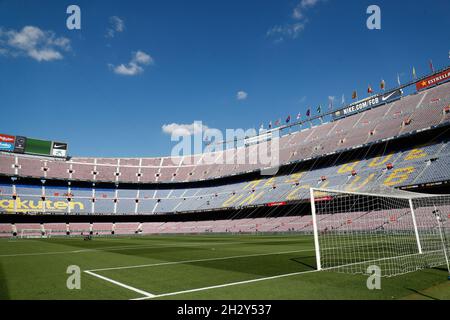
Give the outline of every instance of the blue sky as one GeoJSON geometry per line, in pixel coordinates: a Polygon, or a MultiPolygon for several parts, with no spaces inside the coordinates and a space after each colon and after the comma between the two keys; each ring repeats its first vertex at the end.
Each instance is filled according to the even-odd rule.
{"type": "Polygon", "coordinates": [[[449,65],[450,35],[449,0],[418,1],[310,0],[144,1],[48,1],[0,0],[0,102],[2,117],[0,132],[38,138],[68,142],[71,156],[154,156],[170,154],[173,143],[161,127],[171,124],[190,124],[199,119],[209,127],[218,129],[255,127],[300,112],[304,115],[309,105],[315,110],[318,104],[327,105],[328,97],[333,95],[339,103],[343,93],[350,102],[352,91],[365,92],[369,83],[376,89],[382,77],[389,87],[395,85],[398,72],[403,82],[410,79],[413,65],[419,75],[429,72],[428,60],[432,59],[436,68],[449,65]],[[66,25],[66,7],[76,3],[81,9],[81,30],[67,30],[66,25]],[[366,9],[371,3],[381,7],[382,30],[368,30],[366,9]]]}

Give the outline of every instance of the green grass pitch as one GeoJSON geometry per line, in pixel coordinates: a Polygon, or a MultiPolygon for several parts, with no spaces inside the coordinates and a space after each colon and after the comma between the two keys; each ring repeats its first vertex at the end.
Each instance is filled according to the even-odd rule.
{"type": "Polygon", "coordinates": [[[91,241],[75,238],[29,239],[0,239],[0,299],[223,299],[450,299],[450,283],[447,279],[448,273],[444,267],[424,270],[392,278],[382,278],[380,290],[368,290],[366,284],[367,276],[344,274],[327,271],[316,272],[312,237],[296,235],[194,235],[190,236],[148,236],[95,238],[91,241]],[[81,289],[69,290],[65,284],[69,276],[66,272],[69,265],[79,266],[81,270],[81,289]]]}

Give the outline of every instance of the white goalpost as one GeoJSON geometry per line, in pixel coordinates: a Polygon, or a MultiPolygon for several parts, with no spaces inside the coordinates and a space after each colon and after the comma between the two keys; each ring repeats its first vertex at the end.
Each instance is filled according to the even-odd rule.
{"type": "Polygon", "coordinates": [[[450,273],[449,259],[450,253],[450,218],[450,195],[438,195],[422,194],[386,188],[367,190],[360,192],[348,191],[337,189],[329,189],[311,188],[310,192],[317,270],[334,270],[340,272],[358,274],[366,274],[368,266],[377,265],[381,270],[382,276],[389,277],[416,271],[421,269],[442,266],[446,266],[450,273]]]}
{"type": "Polygon", "coordinates": [[[43,230],[41,229],[22,229],[20,234],[20,238],[24,239],[37,238],[50,238],[52,233],[52,230],[48,229],[43,230]]]}

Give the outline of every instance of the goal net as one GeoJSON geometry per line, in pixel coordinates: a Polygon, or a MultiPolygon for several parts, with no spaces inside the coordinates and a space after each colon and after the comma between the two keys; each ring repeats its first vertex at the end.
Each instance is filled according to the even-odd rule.
{"type": "Polygon", "coordinates": [[[20,235],[21,238],[50,238],[51,236],[51,230],[47,229],[46,230],[38,229],[22,229],[20,235]]]}
{"type": "Polygon", "coordinates": [[[330,269],[340,272],[358,274],[366,274],[368,266],[379,266],[382,276],[389,277],[407,273],[426,268],[441,266],[448,266],[450,230],[449,220],[450,210],[450,196],[421,194],[386,188],[361,192],[310,188],[317,267],[320,271],[330,269]]]}

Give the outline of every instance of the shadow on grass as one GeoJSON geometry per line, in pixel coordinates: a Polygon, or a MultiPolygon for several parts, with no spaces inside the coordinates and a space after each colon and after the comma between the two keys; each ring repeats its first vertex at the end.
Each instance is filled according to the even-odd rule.
{"type": "Polygon", "coordinates": [[[8,300],[10,299],[8,287],[7,282],[6,273],[5,275],[1,262],[0,265],[0,300],[8,300]]]}
{"type": "Polygon", "coordinates": [[[314,270],[315,268],[316,270],[316,265],[314,262],[316,258],[314,257],[316,256],[305,256],[303,257],[298,257],[290,259],[292,261],[297,263],[301,265],[309,268],[314,270]]]}
{"type": "Polygon", "coordinates": [[[131,238],[118,238],[114,241],[102,241],[102,238],[96,238],[92,241],[83,241],[83,239],[63,239],[55,238],[42,240],[42,243],[63,245],[73,248],[98,250],[98,255],[105,253],[114,253],[112,264],[116,263],[114,259],[127,259],[126,256],[135,258],[139,257],[151,259],[150,262],[155,261],[179,261],[179,263],[164,267],[175,272],[176,269],[181,270],[187,266],[192,266],[229,272],[244,273],[260,277],[306,271],[315,269],[315,257],[309,250],[312,241],[302,244],[303,237],[285,240],[281,241],[273,241],[272,237],[259,236],[254,239],[250,237],[241,237],[235,238],[231,236],[220,238],[213,237],[213,241],[209,241],[211,237],[185,236],[153,236],[155,237],[131,238]],[[293,248],[296,244],[295,250],[304,251],[303,255],[295,251],[289,253],[293,248]],[[216,248],[215,243],[225,244],[216,248]],[[247,242],[243,251],[242,242],[247,242]],[[187,262],[196,259],[201,261],[187,262]],[[287,252],[282,254],[276,252],[287,252]]]}
{"type": "Polygon", "coordinates": [[[433,297],[429,295],[423,293],[415,289],[409,288],[405,288],[408,290],[416,294],[429,299],[434,300],[440,300],[440,299],[433,297]]]}
{"type": "MultiPolygon", "coordinates": [[[[450,272],[449,271],[446,267],[433,267],[435,268],[431,268],[433,269],[446,272],[450,272]]],[[[449,274],[450,276],[450,273],[449,274]]]]}

